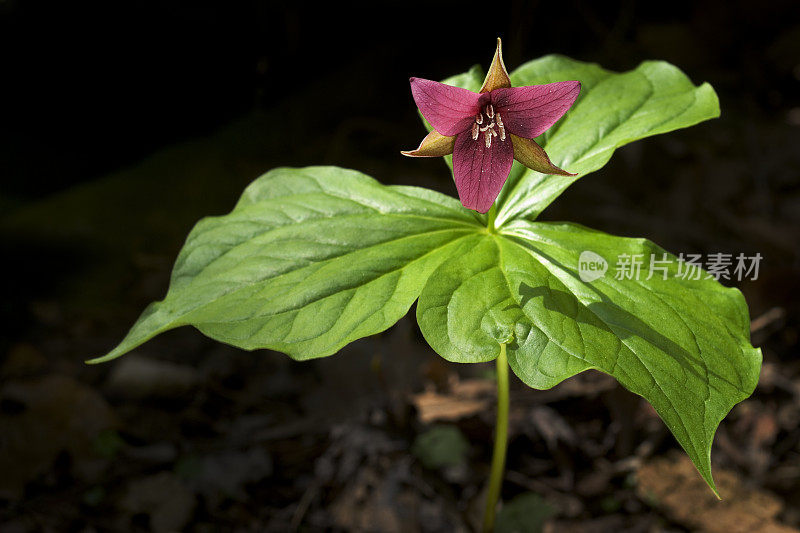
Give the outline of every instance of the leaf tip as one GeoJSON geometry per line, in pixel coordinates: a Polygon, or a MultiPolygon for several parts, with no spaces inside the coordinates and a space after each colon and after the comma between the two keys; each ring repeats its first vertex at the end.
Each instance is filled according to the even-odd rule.
{"type": "Polygon", "coordinates": [[[719,118],[721,115],[721,110],[718,96],[712,85],[707,82],[705,82],[700,86],[700,90],[704,90],[708,92],[711,102],[712,107],[710,113],[710,118],[719,118]]]}
{"type": "Polygon", "coordinates": [[[104,357],[97,357],[90,359],[84,360],[84,364],[89,365],[93,365],[100,364],[106,361],[104,357]]]}
{"type": "Polygon", "coordinates": [[[90,365],[94,365],[104,363],[115,359],[120,356],[112,351],[108,354],[101,356],[85,360],[84,364],[90,365]]]}
{"type": "Polygon", "coordinates": [[[696,463],[694,458],[690,455],[690,459],[703,480],[704,480],[709,488],[717,499],[721,501],[722,499],[714,481],[711,468],[710,453],[710,448],[706,465],[705,463],[702,468],[696,463]]]}
{"type": "Polygon", "coordinates": [[[722,501],[722,498],[711,476],[710,471],[707,478],[704,474],[702,477],[718,501],[722,501]]]}

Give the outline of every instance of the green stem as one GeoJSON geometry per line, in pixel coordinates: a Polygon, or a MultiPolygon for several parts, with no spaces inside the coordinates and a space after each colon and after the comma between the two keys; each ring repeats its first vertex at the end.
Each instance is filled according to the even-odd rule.
{"type": "Polygon", "coordinates": [[[508,368],[505,344],[500,344],[500,355],[496,358],[497,378],[497,415],[495,437],[488,491],[482,531],[489,532],[493,530],[495,518],[495,512],[501,489],[505,464],[508,433],[509,395],[509,385],[508,368]]]}
{"type": "Polygon", "coordinates": [[[491,207],[487,214],[487,231],[490,233],[495,233],[496,229],[494,224],[497,216],[497,203],[493,203],[491,207]]]}

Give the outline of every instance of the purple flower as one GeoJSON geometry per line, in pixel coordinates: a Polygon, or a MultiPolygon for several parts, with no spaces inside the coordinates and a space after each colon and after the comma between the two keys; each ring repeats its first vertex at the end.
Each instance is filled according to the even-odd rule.
{"type": "Polygon", "coordinates": [[[415,157],[438,157],[453,153],[453,172],[460,200],[465,207],[484,213],[488,211],[499,194],[509,174],[514,159],[534,170],[547,174],[574,175],[553,165],[546,153],[533,139],[546,131],[573,105],[580,91],[580,81],[566,81],[534,86],[512,87],[502,59],[501,42],[498,38],[496,53],[479,93],[425,79],[410,78],[412,95],[421,113],[434,129],[421,143],[416,150],[401,152],[405,155],[415,157]]]}

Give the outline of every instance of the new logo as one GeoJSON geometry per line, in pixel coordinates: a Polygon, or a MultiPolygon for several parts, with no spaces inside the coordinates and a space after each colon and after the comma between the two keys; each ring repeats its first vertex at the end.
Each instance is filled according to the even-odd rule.
{"type": "Polygon", "coordinates": [[[608,268],[608,263],[604,258],[594,252],[587,250],[580,253],[579,259],[578,270],[580,279],[585,282],[591,282],[604,276],[608,268]]]}

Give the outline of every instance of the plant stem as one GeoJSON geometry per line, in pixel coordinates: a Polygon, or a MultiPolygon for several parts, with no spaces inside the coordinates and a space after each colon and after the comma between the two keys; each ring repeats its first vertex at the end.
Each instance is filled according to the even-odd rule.
{"type": "Polygon", "coordinates": [[[494,224],[497,216],[497,203],[493,203],[491,207],[487,214],[487,231],[490,233],[496,233],[496,229],[494,224]]]}
{"type": "Polygon", "coordinates": [[[496,360],[497,378],[497,408],[495,438],[487,498],[482,531],[489,532],[493,530],[495,518],[495,512],[501,489],[504,471],[507,446],[509,405],[509,385],[508,368],[505,344],[500,344],[500,353],[496,360]]]}

